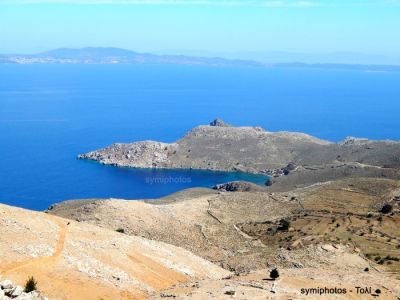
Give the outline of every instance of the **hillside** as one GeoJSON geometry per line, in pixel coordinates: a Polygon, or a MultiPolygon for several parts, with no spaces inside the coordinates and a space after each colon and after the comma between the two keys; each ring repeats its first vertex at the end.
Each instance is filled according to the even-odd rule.
{"type": "Polygon", "coordinates": [[[8,279],[22,286],[31,275],[38,281],[38,288],[43,295],[50,299],[142,299],[152,295],[157,295],[164,289],[169,288],[178,283],[184,283],[202,279],[220,279],[230,273],[204,260],[181,248],[135,236],[130,236],[111,230],[103,229],[95,226],[61,218],[46,214],[0,205],[0,268],[1,280],[8,279]]]}
{"type": "MultiPolygon", "coordinates": [[[[30,275],[38,280],[40,293],[51,299],[160,299],[164,298],[187,299],[301,299],[313,289],[346,289],[346,294],[323,295],[324,299],[365,299],[365,294],[358,292],[357,287],[369,287],[370,295],[382,299],[398,299],[400,274],[400,143],[392,141],[372,141],[365,139],[349,138],[339,143],[332,143],[302,133],[270,132],[258,127],[233,127],[220,120],[215,120],[209,125],[196,127],[175,143],[147,141],[115,145],[78,156],[111,165],[148,168],[191,168],[250,172],[268,174],[273,178],[267,187],[244,182],[231,182],[218,185],[213,188],[197,188],[181,191],[163,198],[149,200],[99,199],[70,200],[52,205],[45,213],[36,212],[0,205],[0,280],[9,279],[21,286],[30,275]],[[277,267],[280,277],[273,281],[268,274],[277,267]]],[[[321,295],[310,294],[309,299],[320,299],[321,295]]]]}
{"type": "MultiPolygon", "coordinates": [[[[351,287],[367,285],[384,290],[389,300],[400,294],[398,283],[400,271],[400,234],[398,229],[400,206],[400,182],[384,179],[353,178],[317,185],[282,193],[255,192],[219,192],[207,189],[195,189],[183,191],[160,200],[126,201],[120,199],[67,201],[51,207],[49,213],[110,229],[122,227],[128,235],[139,236],[169,243],[186,249],[236,274],[224,284],[240,292],[244,287],[240,283],[247,282],[246,295],[250,295],[261,284],[261,296],[271,296],[271,290],[276,289],[277,296],[299,298],[299,287],[336,285],[351,287]],[[285,274],[276,286],[265,280],[270,269],[276,267],[285,274]],[[394,207],[390,214],[379,212],[386,203],[394,207]]],[[[196,299],[201,299],[201,295],[219,293],[224,283],[207,280],[189,289],[191,294],[198,295],[196,299]]],[[[173,293],[178,294],[188,290],[187,285],[185,289],[173,288],[173,293]]]]}
{"type": "Polygon", "coordinates": [[[78,158],[94,160],[103,164],[141,168],[172,168],[220,170],[225,171],[241,171],[255,173],[264,173],[277,178],[272,181],[277,183],[282,182],[281,186],[288,190],[298,186],[353,176],[368,177],[399,178],[400,156],[400,143],[392,141],[374,141],[350,137],[339,143],[334,143],[316,138],[303,133],[289,132],[269,132],[259,127],[238,127],[226,126],[222,121],[209,125],[196,127],[179,140],[170,144],[152,141],[145,141],[126,144],[117,143],[102,149],[79,155],[78,158]],[[288,165],[292,166],[289,171],[288,165]]]}
{"type": "MultiPolygon", "coordinates": [[[[396,299],[400,294],[399,286],[400,274],[399,252],[400,236],[398,229],[400,206],[400,186],[398,181],[383,179],[346,179],[281,193],[271,193],[263,191],[225,192],[202,188],[182,191],[161,199],[141,201],[126,201],[119,199],[103,200],[99,199],[68,201],[52,206],[46,214],[0,205],[0,282],[10,280],[22,286],[30,275],[37,280],[40,293],[49,299],[229,299],[233,298],[258,299],[303,299],[302,289],[338,288],[347,290],[345,295],[326,295],[323,299],[365,299],[365,295],[356,293],[356,286],[371,287],[371,293],[381,299],[396,299]],[[269,279],[269,271],[278,267],[280,276],[276,281],[269,279]],[[390,213],[381,211],[385,203],[392,206],[390,213]],[[282,227],[282,219],[289,222],[288,228],[282,227]]],[[[310,295],[309,299],[319,299],[320,295],[310,295]]]]}

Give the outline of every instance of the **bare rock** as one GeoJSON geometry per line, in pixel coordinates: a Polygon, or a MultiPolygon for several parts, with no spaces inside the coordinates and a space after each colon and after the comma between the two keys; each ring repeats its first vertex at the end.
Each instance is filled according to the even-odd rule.
{"type": "Polygon", "coordinates": [[[4,290],[12,289],[14,286],[12,281],[8,280],[4,280],[0,282],[0,288],[4,290]]]}
{"type": "Polygon", "coordinates": [[[209,123],[211,124],[208,125],[212,126],[221,127],[230,127],[232,126],[226,123],[222,120],[218,118],[216,119],[209,123]]]}
{"type": "Polygon", "coordinates": [[[222,184],[214,185],[213,189],[221,191],[234,192],[242,192],[261,191],[265,191],[262,187],[252,183],[244,181],[235,181],[226,183],[222,184]]]}
{"type": "Polygon", "coordinates": [[[12,291],[10,294],[11,297],[13,298],[20,297],[18,296],[22,295],[23,291],[23,288],[19,286],[16,286],[12,291]]]}

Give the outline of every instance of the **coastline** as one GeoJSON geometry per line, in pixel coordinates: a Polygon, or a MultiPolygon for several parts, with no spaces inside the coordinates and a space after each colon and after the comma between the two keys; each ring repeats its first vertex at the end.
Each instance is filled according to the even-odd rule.
{"type": "Polygon", "coordinates": [[[265,184],[273,190],[291,189],[299,186],[354,176],[363,177],[379,177],[396,179],[400,178],[400,161],[396,158],[400,156],[400,142],[390,140],[376,141],[363,138],[349,137],[338,143],[322,140],[306,134],[297,132],[269,132],[259,127],[234,127],[217,118],[208,125],[201,125],[191,130],[175,143],[163,143],[155,141],[143,141],[125,144],[117,143],[101,149],[78,155],[78,159],[85,159],[99,162],[100,164],[124,167],[159,170],[203,170],[207,172],[237,172],[241,174],[265,175],[265,184]]]}

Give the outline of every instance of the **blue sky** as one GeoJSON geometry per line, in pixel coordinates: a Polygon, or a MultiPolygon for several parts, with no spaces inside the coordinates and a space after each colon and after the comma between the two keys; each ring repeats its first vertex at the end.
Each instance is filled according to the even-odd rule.
{"type": "Polygon", "coordinates": [[[280,1],[232,0],[88,0],[0,0],[0,53],[32,53],[60,47],[107,46],[121,47],[138,51],[158,52],[207,53],[258,52],[280,51],[306,53],[358,52],[396,57],[400,57],[400,0],[332,1],[311,0],[307,1],[285,0],[280,1]]]}

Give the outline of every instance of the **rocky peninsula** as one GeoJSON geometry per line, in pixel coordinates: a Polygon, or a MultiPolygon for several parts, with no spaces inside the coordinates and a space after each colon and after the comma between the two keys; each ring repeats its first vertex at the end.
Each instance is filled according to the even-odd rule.
{"type": "Polygon", "coordinates": [[[171,143],[165,143],[153,141],[142,141],[125,144],[117,143],[102,149],[79,155],[78,159],[90,159],[104,164],[124,167],[143,168],[168,168],[199,169],[225,171],[236,171],[267,174],[275,178],[272,182],[277,189],[281,190],[322,181],[337,179],[354,176],[392,178],[396,179],[400,177],[399,169],[400,165],[400,143],[393,141],[378,141],[349,137],[340,143],[335,143],[317,138],[303,133],[293,132],[270,132],[258,127],[234,127],[225,123],[221,119],[216,119],[208,125],[202,125],[193,129],[178,141],[171,143]]]}

